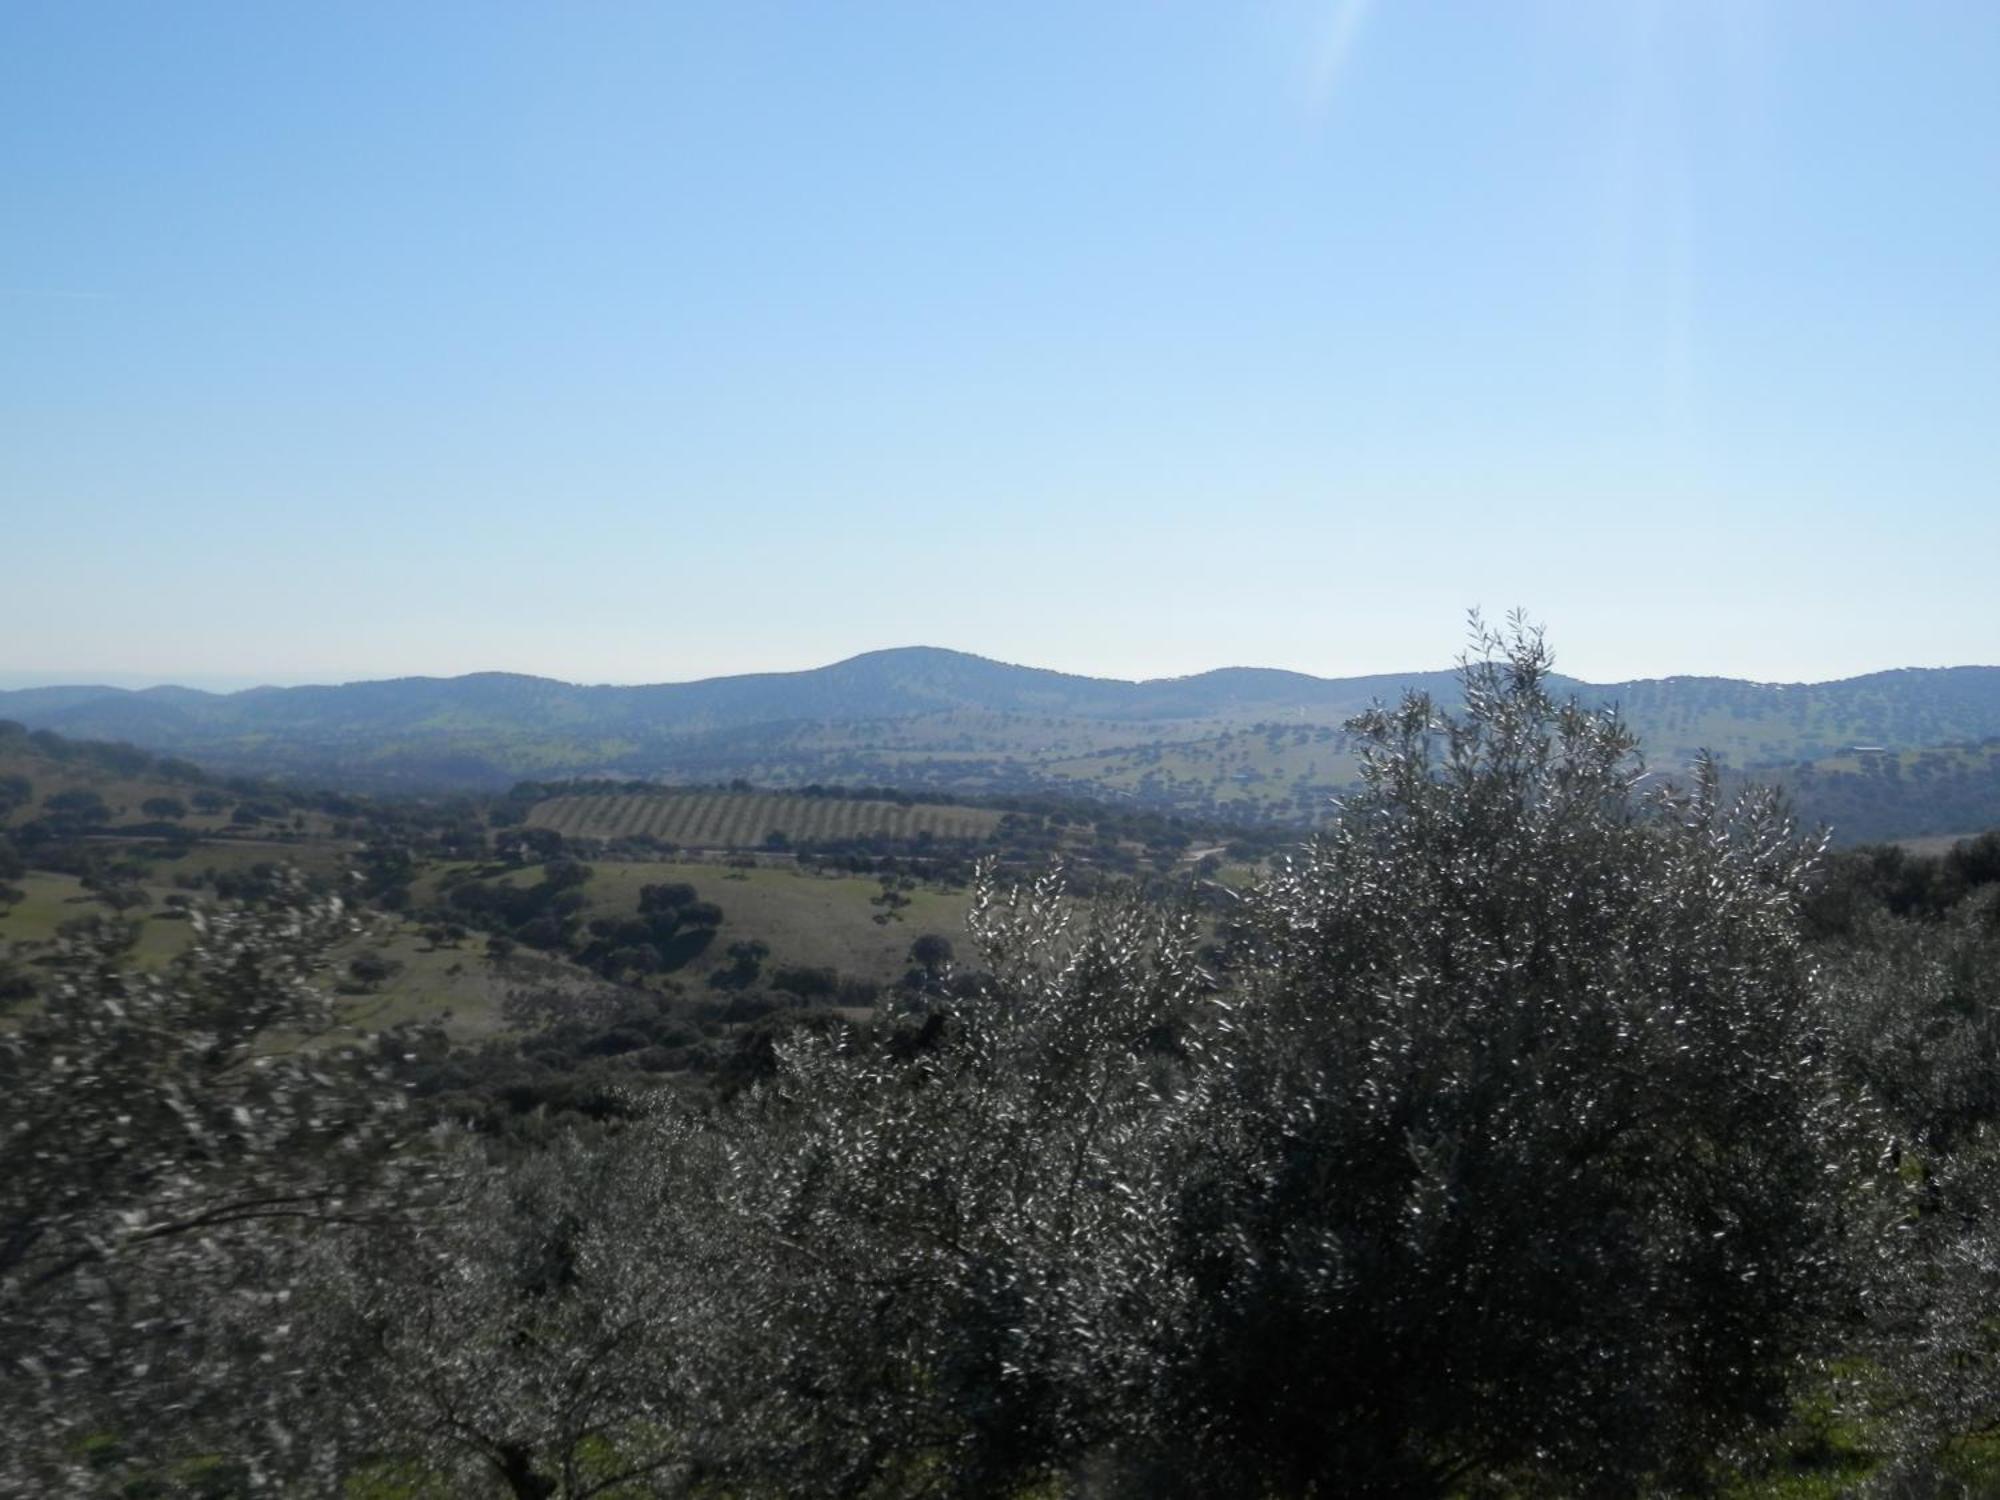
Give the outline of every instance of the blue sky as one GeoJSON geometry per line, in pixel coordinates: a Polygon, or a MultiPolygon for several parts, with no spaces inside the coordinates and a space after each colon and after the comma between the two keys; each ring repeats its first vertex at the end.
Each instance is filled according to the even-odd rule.
{"type": "Polygon", "coordinates": [[[146,3],[10,0],[0,36],[0,675],[285,682],[504,668],[590,681],[647,681],[806,665],[919,641],[1080,672],[1153,677],[1242,662],[1337,674],[1443,664],[1459,647],[1465,608],[1523,606],[1546,623],[1564,668],[1598,680],[1694,671],[1796,681],[1898,666],[2000,661],[2000,288],[2000,5],[1819,0],[1335,0],[1319,3],[860,4],[146,3]]]}

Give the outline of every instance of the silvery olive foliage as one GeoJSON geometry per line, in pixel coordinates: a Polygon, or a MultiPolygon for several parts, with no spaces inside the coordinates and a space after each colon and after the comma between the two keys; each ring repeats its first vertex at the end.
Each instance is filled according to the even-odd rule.
{"type": "Polygon", "coordinates": [[[787,1048],[773,1089],[731,1127],[726,1190],[751,1265],[732,1322],[760,1332],[737,1355],[758,1407],[733,1424],[741,1477],[810,1474],[825,1494],[1008,1494],[1034,1482],[1146,1494],[1443,1494],[1490,1485],[1548,1494],[1700,1489],[1727,1445],[1782,1420],[1797,1383],[1856,1321],[1872,1247],[1902,1199],[1882,1177],[1873,1117],[1835,1073],[1816,974],[1794,912],[1816,851],[1767,795],[1724,800],[1712,768],[1654,791],[1618,719],[1554,700],[1540,636],[1518,626],[1466,664],[1459,711],[1416,697],[1363,718],[1367,783],[1327,835],[1239,903],[1226,980],[1203,973],[1190,913],[1114,906],[1085,921],[1048,885],[982,893],[973,927],[986,983],[972,1000],[939,1000],[897,1047],[876,1051],[811,1040],[787,1048]]]}
{"type": "Polygon", "coordinates": [[[1193,912],[1123,902],[1086,907],[1064,897],[1057,877],[1006,888],[986,874],[971,921],[982,976],[971,992],[920,1002],[888,1045],[805,1035],[781,1047],[777,1078],[717,1116],[693,1119],[665,1106],[601,1137],[565,1139],[524,1162],[484,1163],[455,1150],[457,1195],[389,1233],[330,1237],[299,1313],[318,1373],[315,1430],[338,1443],[350,1472],[412,1468],[457,1493],[576,1497],[603,1494],[1011,1495],[1122,1439],[1132,1416],[1153,1410],[1175,1336],[1171,1205],[1198,1093],[1198,1033],[1210,986],[1194,957],[1202,929],[1193,912]]]}
{"type": "Polygon", "coordinates": [[[1884,1215],[1870,1195],[1871,1146],[1831,1069],[1815,977],[1793,913],[1815,853],[1769,795],[1724,801],[1712,766],[1697,766],[1690,788],[1649,790],[1631,735],[1613,716],[1552,698],[1547,647],[1518,621],[1463,666],[1461,711],[1412,695],[1349,726],[1366,740],[1365,786],[1326,835],[1244,902],[1245,952],[1230,1005],[1226,1083],[1211,1090],[1207,1134],[1230,1145],[1184,1186],[1176,1210],[1199,1315],[1177,1360],[1160,1442],[1183,1489],[1200,1494],[1433,1494],[1509,1479],[1539,1493],[1636,1493],[1649,1487],[1700,1487],[1704,1467],[1732,1440],[1783,1415],[1791,1379],[1853,1313],[1855,1236],[1868,1236],[1884,1215]]]}
{"type": "Polygon", "coordinates": [[[1919,1496],[1968,1494],[1954,1459],[1967,1437],[2000,1431],[2000,1337],[1991,1312],[2000,1296],[2000,936],[1992,892],[1935,922],[1906,922],[1875,912],[1830,953],[1828,986],[1841,1067],[1877,1104],[1888,1132],[1888,1162],[1905,1186],[1907,1201],[1895,1235],[1879,1248],[1869,1328],[1857,1344],[1880,1374],[1855,1407],[1893,1456],[1891,1493],[1919,1496]]]}
{"type": "Polygon", "coordinates": [[[0,1032],[0,1488],[59,1490],[72,1483],[89,1438],[108,1436],[134,1455],[165,1451],[199,1428],[242,1452],[251,1471],[274,1463],[294,1442],[285,1415],[268,1400],[270,1362],[282,1356],[295,1248],[309,1227],[370,1221],[382,1204],[382,1147],[401,1129],[401,1095],[363,1059],[317,1045],[333,1019],[315,979],[323,951],[353,926],[341,903],[293,890],[266,908],[195,912],[189,951],[157,973],[129,968],[126,956],[86,935],[68,942],[42,1005],[0,1032]]]}
{"type": "Polygon", "coordinates": [[[1109,901],[1087,909],[1064,898],[1057,877],[1003,889],[989,875],[980,883],[970,926],[982,978],[970,997],[931,1001],[893,1045],[863,1050],[834,1039],[802,1039],[783,1050],[781,1073],[730,1138],[728,1193],[757,1257],[736,1318],[766,1335],[745,1351],[744,1378],[768,1397],[742,1429],[744,1473],[810,1475],[819,1494],[1012,1495],[1124,1437],[1132,1420],[1154,1410],[1189,1286],[1174,1263],[1173,1210],[1204,1070],[1195,1052],[1211,987],[1194,956],[1203,930],[1192,911],[1109,901]]]}
{"type": "Polygon", "coordinates": [[[297,1389],[308,1424],[340,1453],[345,1474],[413,1473],[444,1493],[538,1497],[685,1493],[706,1469],[711,1434],[726,1431],[736,1393],[737,1283],[756,1269],[717,1215],[718,1140],[665,1110],[611,1140],[564,1136],[524,1158],[495,1160],[468,1138],[443,1144],[452,1190],[383,1232],[322,1236],[296,1314],[312,1371],[297,1389]]]}

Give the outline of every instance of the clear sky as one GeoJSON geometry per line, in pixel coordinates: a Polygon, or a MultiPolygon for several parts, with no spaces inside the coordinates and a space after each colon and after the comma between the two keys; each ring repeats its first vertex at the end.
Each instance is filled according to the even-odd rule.
{"type": "Polygon", "coordinates": [[[588,681],[648,681],[807,665],[913,642],[1101,675],[1157,676],[1243,663],[1335,674],[1443,665],[1459,647],[1465,608],[1522,605],[1546,623],[1564,669],[1598,680],[1694,671],[1793,681],[1899,666],[2000,662],[2000,14],[1992,0],[1407,0],[712,4],[7,0],[0,27],[0,675],[285,682],[506,668],[588,681]]]}

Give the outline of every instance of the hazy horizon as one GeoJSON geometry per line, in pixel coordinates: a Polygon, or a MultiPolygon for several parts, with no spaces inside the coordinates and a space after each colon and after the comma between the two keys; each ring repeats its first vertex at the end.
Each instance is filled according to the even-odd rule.
{"type": "MultiPolygon", "coordinates": [[[[475,667],[459,672],[385,672],[316,677],[293,674],[260,679],[197,673],[155,675],[114,670],[72,672],[0,668],[0,692],[43,687],[103,687],[133,690],[172,686],[216,693],[232,693],[266,687],[332,686],[407,678],[439,679],[473,675],[517,675],[538,677],[575,686],[651,686],[693,682],[728,676],[785,674],[809,671],[852,658],[838,657],[731,673],[694,671],[687,676],[613,680],[581,674],[523,672],[504,666],[475,667]]],[[[1229,662],[1148,677],[1129,677],[1029,661],[1014,661],[978,652],[961,652],[1010,665],[1108,680],[1141,682],[1178,679],[1231,669],[1265,669],[1300,672],[1320,678],[1350,678],[1425,673],[1449,669],[1454,663],[1450,656],[1429,664],[1391,666],[1344,672],[1317,672],[1259,662],[1229,662]]],[[[1686,671],[1650,674],[1628,673],[1600,677],[1570,670],[1557,652],[1557,670],[1564,675],[1599,684],[1675,678],[1728,678],[1765,685],[1810,685],[1903,670],[1940,670],[2000,665],[1977,661],[1893,664],[1821,678],[1771,679],[1743,678],[1722,672],[1686,671]]],[[[905,647],[884,647],[856,653],[861,656],[905,647]]],[[[917,646],[957,652],[962,648],[917,646]]]]}

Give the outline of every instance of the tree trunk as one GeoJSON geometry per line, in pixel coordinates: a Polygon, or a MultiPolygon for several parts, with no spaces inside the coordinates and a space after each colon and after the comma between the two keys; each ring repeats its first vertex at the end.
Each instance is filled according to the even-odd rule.
{"type": "Polygon", "coordinates": [[[556,1482],[537,1473],[533,1467],[531,1450],[519,1444],[505,1444],[498,1448],[495,1460],[497,1468],[517,1500],[548,1500],[557,1490],[556,1482]]]}

